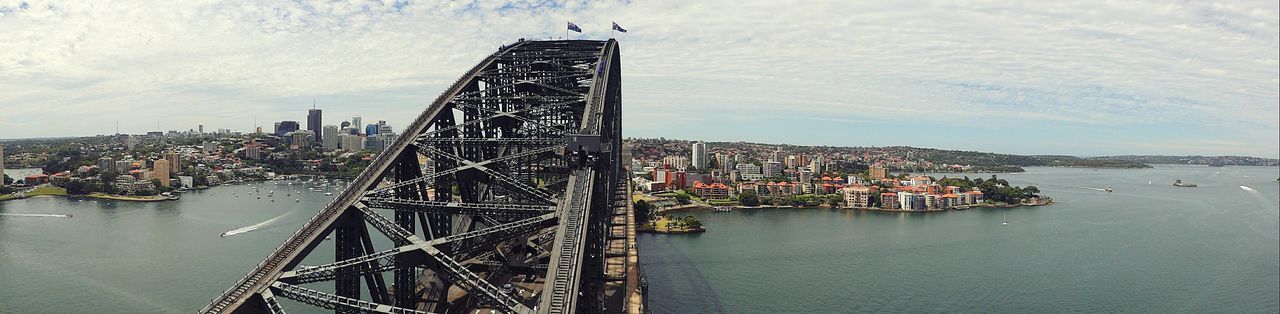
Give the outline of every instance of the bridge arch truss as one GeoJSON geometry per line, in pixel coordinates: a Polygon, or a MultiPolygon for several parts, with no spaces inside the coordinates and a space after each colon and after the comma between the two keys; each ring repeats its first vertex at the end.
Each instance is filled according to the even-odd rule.
{"type": "Polygon", "coordinates": [[[611,208],[626,203],[625,177],[621,159],[621,73],[618,46],[615,40],[520,41],[489,55],[446,90],[339,195],[243,278],[202,309],[201,313],[284,313],[279,297],[338,312],[419,313],[491,309],[507,313],[545,313],[600,312],[606,309],[602,287],[609,280],[604,259],[611,208]],[[333,262],[309,265],[305,262],[327,237],[332,237],[333,262]],[[516,274],[541,288],[520,292],[499,286],[516,274]]]}

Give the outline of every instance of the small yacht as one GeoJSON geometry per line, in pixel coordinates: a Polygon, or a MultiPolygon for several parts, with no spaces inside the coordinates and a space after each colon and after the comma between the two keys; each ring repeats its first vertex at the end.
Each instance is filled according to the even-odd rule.
{"type": "Polygon", "coordinates": [[[1109,193],[1113,191],[1112,187],[1109,186],[1105,188],[1104,191],[1109,193]]]}

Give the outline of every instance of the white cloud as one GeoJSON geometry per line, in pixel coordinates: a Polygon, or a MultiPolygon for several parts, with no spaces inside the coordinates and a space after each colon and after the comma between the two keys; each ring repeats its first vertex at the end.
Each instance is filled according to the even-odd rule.
{"type": "MultiPolygon", "coordinates": [[[[4,128],[0,138],[78,135],[111,132],[116,118],[131,133],[153,128],[182,129],[195,127],[247,129],[255,116],[265,125],[277,120],[301,120],[313,96],[325,110],[328,122],[354,114],[404,125],[458,75],[501,44],[519,38],[562,37],[565,20],[582,25],[591,39],[607,37],[609,21],[617,21],[632,32],[621,35],[628,127],[643,136],[698,137],[680,132],[689,121],[716,120],[673,118],[675,112],[731,119],[738,115],[810,116],[829,121],[903,121],[950,125],[1007,120],[1030,126],[1075,128],[1150,127],[1152,132],[1125,133],[1135,141],[1174,141],[1157,130],[1176,124],[1206,130],[1202,137],[1260,143],[1251,154],[1275,156],[1280,140],[1279,9],[1274,1],[1203,3],[1129,2],[658,1],[608,2],[479,1],[363,2],[185,1],[181,2],[0,1],[0,122],[34,122],[45,127],[4,128]]],[[[1192,152],[1212,146],[1168,146],[1170,153],[1192,152]]]]}

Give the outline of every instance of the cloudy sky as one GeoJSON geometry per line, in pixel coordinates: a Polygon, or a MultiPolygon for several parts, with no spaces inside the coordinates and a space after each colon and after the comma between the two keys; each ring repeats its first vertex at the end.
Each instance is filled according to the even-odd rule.
{"type": "Polygon", "coordinates": [[[802,1],[756,0],[588,2],[528,1],[424,1],[325,3],[270,1],[240,2],[206,1],[0,1],[0,138],[94,135],[123,132],[220,128],[243,130],[281,120],[303,120],[313,101],[325,112],[325,124],[336,124],[358,113],[367,123],[383,119],[401,129],[462,73],[500,45],[521,38],[561,37],[567,20],[581,25],[585,32],[575,38],[607,39],[611,20],[631,30],[617,36],[623,51],[625,132],[627,136],[865,146],[905,145],[1030,154],[1233,154],[1274,157],[1280,154],[1280,8],[1275,0],[1206,2],[922,1],[802,1]]]}

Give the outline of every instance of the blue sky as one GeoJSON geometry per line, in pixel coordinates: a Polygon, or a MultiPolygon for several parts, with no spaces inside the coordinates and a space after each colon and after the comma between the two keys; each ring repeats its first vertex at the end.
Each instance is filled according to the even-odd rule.
{"type": "Polygon", "coordinates": [[[585,30],[575,38],[608,38],[611,20],[631,30],[617,36],[622,45],[624,80],[624,132],[627,136],[857,146],[905,145],[1027,154],[1225,154],[1276,157],[1280,154],[1280,6],[1276,1],[1172,2],[824,1],[398,1],[345,3],[184,1],[180,2],[0,1],[0,138],[94,135],[114,132],[117,119],[122,132],[138,133],[155,129],[227,128],[243,130],[281,120],[304,121],[313,97],[332,125],[359,113],[367,123],[383,119],[401,128],[464,71],[500,45],[519,38],[563,37],[565,21],[573,21],[585,30]]]}

